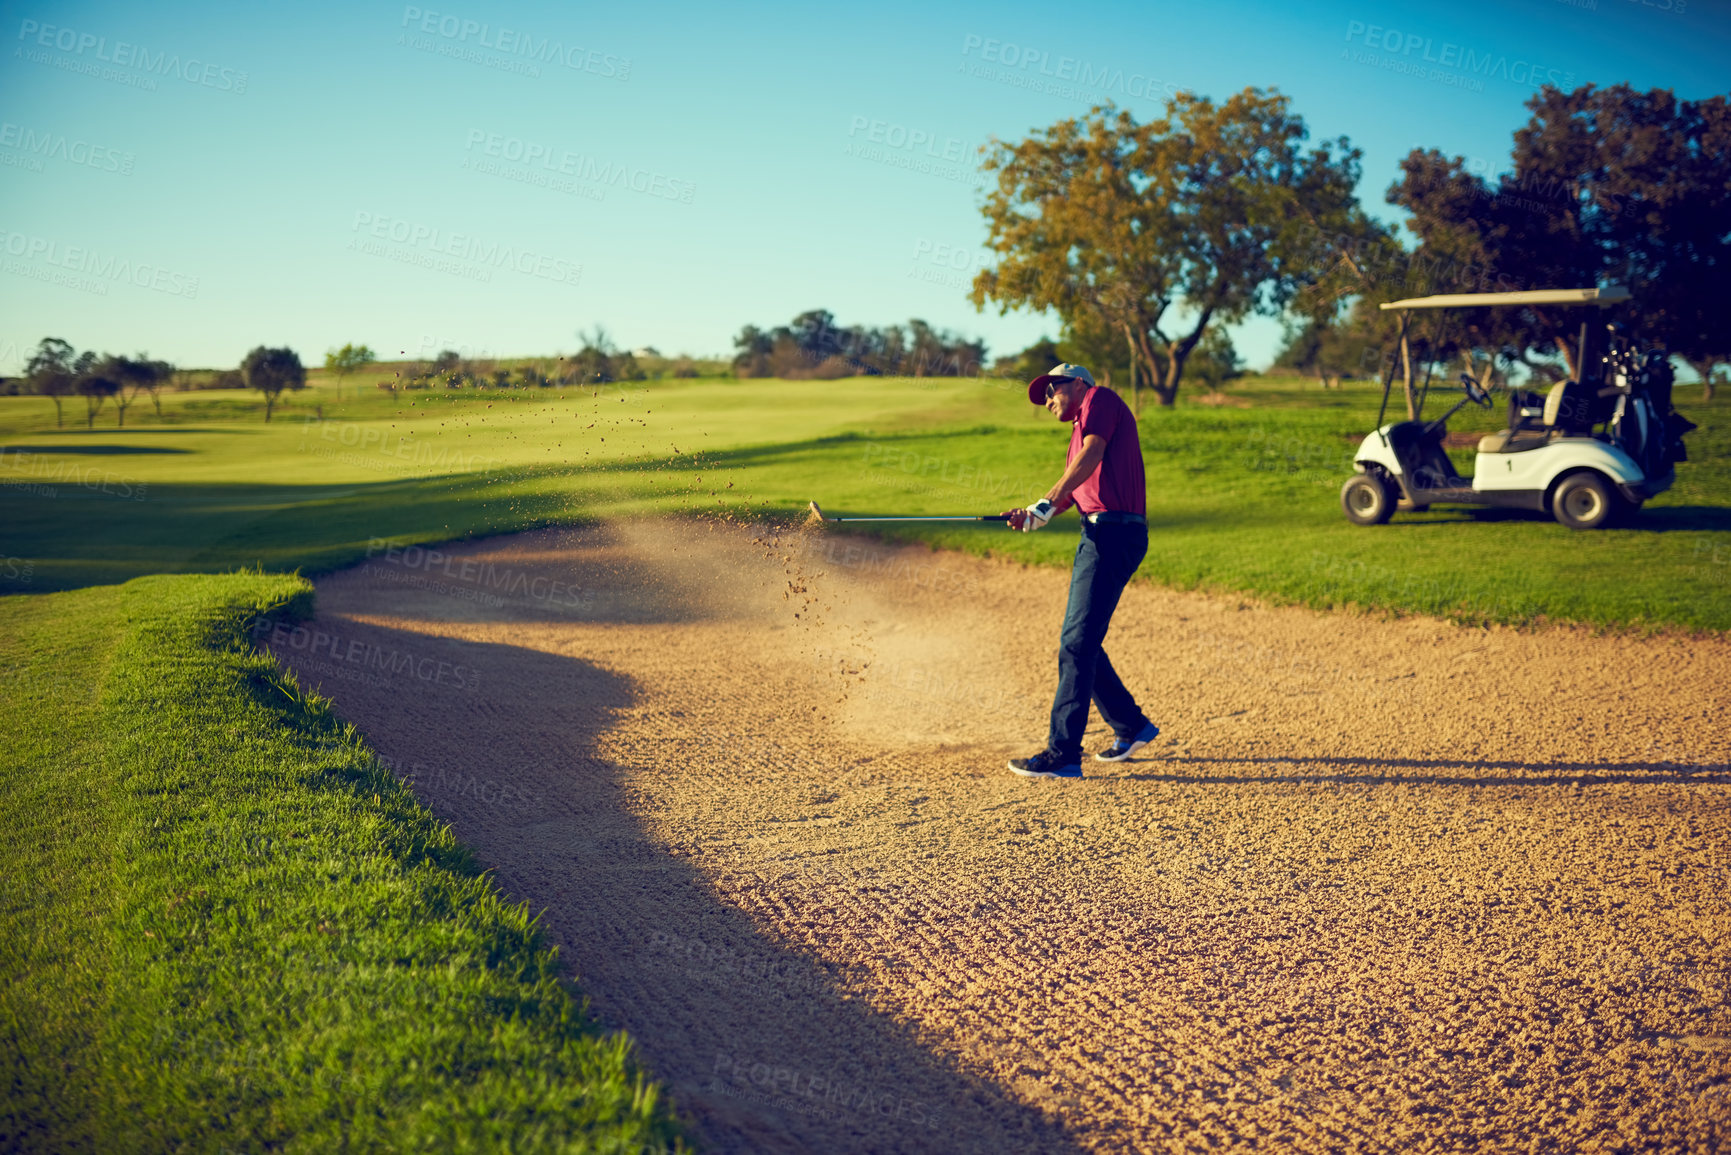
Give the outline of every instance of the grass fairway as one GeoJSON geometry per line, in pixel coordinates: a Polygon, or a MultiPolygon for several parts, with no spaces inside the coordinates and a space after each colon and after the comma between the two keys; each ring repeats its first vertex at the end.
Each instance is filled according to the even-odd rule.
{"type": "Polygon", "coordinates": [[[0,1062],[8,1091],[0,1115],[0,1149],[45,1151],[388,1150],[624,1151],[665,1149],[675,1138],[653,1086],[632,1069],[623,1037],[604,1037],[587,1024],[524,908],[507,904],[452,836],[337,722],[251,649],[245,625],[255,614],[304,606],[312,590],[299,578],[247,575],[145,578],[126,584],[0,602],[0,739],[6,744],[0,967],[0,1062]]]}
{"type": "MultiPolygon", "coordinates": [[[[57,428],[43,399],[0,398],[0,592],[0,662],[0,739],[7,743],[0,1007],[9,1095],[0,1114],[0,1146],[50,1150],[381,1149],[641,1150],[678,1141],[653,1088],[630,1066],[627,1042],[589,1028],[523,908],[508,906],[466,853],[347,729],[249,648],[244,622],[270,608],[303,605],[311,586],[283,571],[326,572],[391,544],[440,542],[550,524],[657,514],[799,517],[814,497],[832,512],[991,513],[1037,497],[1060,470],[1066,436],[1010,382],[854,380],[837,382],[685,381],[602,389],[299,396],[267,426],[257,399],[237,394],[170,394],[160,416],[135,407],[129,427],[57,428]]],[[[1367,530],[1344,521],[1335,496],[1376,407],[1374,393],[1257,381],[1234,390],[1243,407],[1188,403],[1141,417],[1150,486],[1149,580],[1323,606],[1352,605],[1489,622],[1581,621],[1609,627],[1731,629],[1731,427],[1726,404],[1682,406],[1699,426],[1675,488],[1651,504],[1639,527],[1578,535],[1540,517],[1443,509],[1367,530]]],[[[1065,564],[1076,542],[1073,515],[1037,535],[929,526],[900,536],[1042,564],[1065,564]]],[[[1494,417],[1473,412],[1455,430],[1492,429],[1494,417]]]]}
{"type": "MultiPolygon", "coordinates": [[[[319,572],[357,559],[379,540],[435,542],[559,522],[673,511],[797,516],[813,497],[833,512],[995,512],[1041,494],[1061,466],[1064,437],[1009,381],[853,379],[833,382],[669,381],[596,390],[422,391],[335,399],[328,387],[301,394],[267,427],[259,400],[238,393],[169,395],[161,419],[136,406],[128,429],[54,430],[50,406],[38,398],[0,398],[0,514],[6,526],[0,588],[20,592],[69,588],[159,572],[203,572],[246,566],[319,572]]],[[[1326,393],[1299,382],[1254,379],[1231,390],[1244,407],[1182,403],[1173,410],[1146,409],[1140,422],[1149,472],[1151,543],[1143,577],[1183,587],[1241,592],[1323,608],[1347,605],[1484,622],[1578,621],[1602,626],[1731,629],[1731,401],[1703,405],[1689,388],[1680,408],[1699,425],[1674,488],[1649,504],[1638,526],[1577,534],[1535,514],[1444,507],[1369,530],[1345,522],[1336,499],[1355,445],[1375,420],[1377,393],[1365,383],[1326,393]]],[[[997,526],[905,529],[899,536],[1042,563],[1066,563],[1076,536],[1073,515],[1038,535],[1010,535],[997,526]]],[[[1499,411],[1466,410],[1451,424],[1455,433],[1496,429],[1499,411]]]]}

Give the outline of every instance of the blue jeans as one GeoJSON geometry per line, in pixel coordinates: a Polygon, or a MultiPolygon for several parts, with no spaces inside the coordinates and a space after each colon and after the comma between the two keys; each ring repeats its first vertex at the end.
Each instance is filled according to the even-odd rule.
{"type": "Polygon", "coordinates": [[[1091,699],[1118,738],[1130,740],[1149,722],[1112,667],[1102,646],[1121,593],[1147,553],[1147,530],[1145,525],[1113,523],[1096,525],[1084,522],[1073,568],[1069,598],[1060,642],[1058,687],[1052,710],[1047,752],[1063,764],[1079,763],[1091,699]]]}

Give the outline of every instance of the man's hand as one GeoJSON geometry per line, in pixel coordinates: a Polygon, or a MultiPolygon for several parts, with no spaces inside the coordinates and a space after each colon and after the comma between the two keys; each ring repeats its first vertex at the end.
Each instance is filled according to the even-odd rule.
{"type": "Polygon", "coordinates": [[[1004,511],[1004,514],[1007,518],[1006,527],[1011,530],[1016,531],[1022,530],[1026,515],[1026,511],[1020,508],[1004,511]]]}
{"type": "Polygon", "coordinates": [[[1019,512],[1023,515],[1020,524],[1015,526],[1023,532],[1032,532],[1043,528],[1055,514],[1055,508],[1051,500],[1043,499],[1019,512]]]}

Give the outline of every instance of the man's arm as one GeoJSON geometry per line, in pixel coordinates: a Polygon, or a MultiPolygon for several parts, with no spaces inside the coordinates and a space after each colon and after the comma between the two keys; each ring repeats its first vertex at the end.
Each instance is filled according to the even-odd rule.
{"type": "MultiPolygon", "coordinates": [[[[1047,491],[1045,498],[1053,503],[1054,515],[1069,507],[1071,493],[1093,473],[1103,459],[1107,444],[1106,438],[1096,434],[1088,434],[1083,437],[1082,451],[1074,461],[1069,464],[1057,484],[1047,491]]],[[[1005,512],[1010,516],[1009,529],[1022,529],[1024,510],[1016,509],[1005,512]]]]}
{"type": "Polygon", "coordinates": [[[1083,439],[1081,452],[1075,460],[1069,464],[1057,484],[1047,491],[1046,499],[1052,501],[1057,512],[1061,512],[1070,506],[1071,493],[1092,474],[1102,461],[1107,447],[1107,439],[1097,434],[1086,434],[1083,439]]]}

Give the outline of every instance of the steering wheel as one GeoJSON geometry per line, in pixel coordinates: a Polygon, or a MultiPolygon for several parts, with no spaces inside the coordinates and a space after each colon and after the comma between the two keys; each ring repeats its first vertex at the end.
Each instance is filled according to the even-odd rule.
{"type": "Polygon", "coordinates": [[[1460,378],[1468,398],[1474,403],[1484,408],[1491,408],[1492,402],[1489,392],[1482,388],[1472,377],[1463,373],[1460,378]]]}

